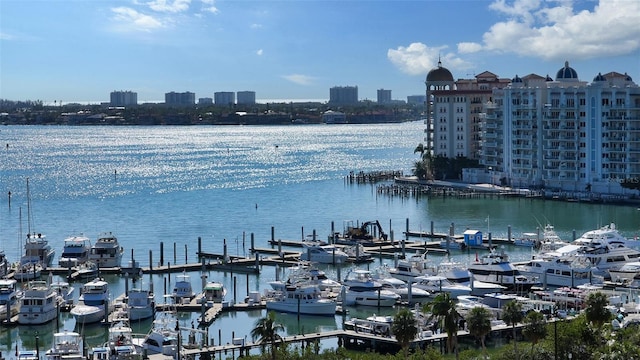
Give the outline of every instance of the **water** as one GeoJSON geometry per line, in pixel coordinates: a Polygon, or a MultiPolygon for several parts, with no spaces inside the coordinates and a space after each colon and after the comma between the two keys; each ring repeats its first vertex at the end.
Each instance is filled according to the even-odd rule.
{"type": "MultiPolygon", "coordinates": [[[[9,126],[0,128],[0,247],[11,261],[17,261],[22,253],[22,241],[28,229],[46,234],[56,251],[56,263],[62,251],[63,238],[83,232],[94,241],[99,232],[112,231],[118,236],[128,257],[132,250],[143,266],[149,265],[149,249],[154,252],[154,263],[159,260],[159,243],[164,242],[165,260],[174,263],[195,262],[196,238],[202,237],[204,251],[222,253],[225,238],[231,255],[248,254],[250,233],[255,235],[256,246],[266,247],[274,226],[276,238],[296,240],[315,231],[321,239],[329,235],[332,221],[340,232],[344,220],[379,220],[386,231],[393,230],[396,238],[400,238],[408,218],[411,230],[428,230],[433,220],[436,232],[446,232],[453,222],[458,234],[467,228],[490,232],[496,237],[506,237],[507,227],[511,226],[513,235],[534,231],[537,226],[552,223],[563,239],[570,239],[574,230],[578,234],[613,221],[629,237],[635,236],[640,226],[637,209],[630,207],[515,199],[394,198],[377,194],[374,185],[348,185],[343,178],[351,171],[402,170],[408,174],[418,155],[412,152],[422,140],[424,125],[420,122],[398,124],[354,125],[175,127],[67,127],[9,126]],[[31,217],[27,215],[26,177],[30,183],[31,217]]],[[[223,314],[209,329],[209,337],[224,343],[249,334],[256,320],[265,314],[261,310],[223,314]]],[[[222,281],[229,291],[227,297],[232,300],[234,277],[237,281],[236,296],[240,302],[249,291],[264,291],[267,282],[275,278],[275,268],[264,266],[259,276],[212,272],[207,273],[208,279],[222,281]]],[[[46,335],[59,327],[55,323],[43,327],[0,329],[0,352],[10,353],[17,348],[34,348],[35,332],[46,335]]],[[[343,317],[299,320],[293,315],[278,315],[289,334],[339,328],[343,317]]],[[[172,284],[165,275],[146,276],[136,286],[148,286],[153,283],[157,299],[161,304],[164,283],[172,284]]],[[[90,347],[106,341],[106,329],[88,325],[83,331],[90,347]]],[[[112,297],[124,292],[124,281],[112,276],[112,297]]],[[[74,320],[62,314],[59,329],[75,329],[74,320]]],[[[349,316],[364,317],[378,310],[353,308],[349,316]]],[[[509,249],[514,259],[525,258],[530,254],[525,249],[509,249]]],[[[180,318],[181,326],[189,327],[197,315],[183,314],[180,318]]],[[[39,336],[41,350],[51,345],[49,336],[39,336]]],[[[454,254],[457,260],[468,261],[474,254],[454,254]]],[[[138,324],[137,331],[146,332],[149,324],[138,324]]],[[[200,281],[193,281],[196,292],[201,289],[200,281]]],[[[336,269],[327,269],[330,275],[336,276],[336,269]]]]}

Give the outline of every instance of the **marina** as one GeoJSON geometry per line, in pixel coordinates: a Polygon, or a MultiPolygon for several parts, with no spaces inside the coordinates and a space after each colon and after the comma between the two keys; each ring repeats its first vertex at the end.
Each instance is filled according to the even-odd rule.
{"type": "MultiPolygon", "coordinates": [[[[53,282],[65,281],[75,289],[71,301],[76,304],[84,281],[75,270],[56,266],[69,233],[84,233],[94,244],[100,234],[116,235],[119,247],[110,247],[122,255],[120,266],[99,265],[100,274],[108,283],[112,302],[129,288],[153,289],[156,312],[174,312],[178,322],[183,331],[185,346],[193,332],[197,343],[214,352],[260,351],[246,338],[257,320],[267,313],[262,297],[270,282],[285,278],[290,269],[299,265],[303,242],[311,237],[330,244],[336,232],[344,233],[343,224],[351,220],[356,229],[366,222],[378,221],[388,239],[361,247],[373,260],[366,263],[323,264],[320,268],[329,279],[342,280],[351,268],[372,270],[424,251],[433,266],[448,261],[469,264],[492,247],[504,247],[512,261],[530,260],[533,249],[510,243],[522,233],[544,233],[544,224],[553,224],[559,237],[567,242],[590,230],[614,222],[627,239],[633,239],[638,231],[637,210],[631,207],[549,201],[535,198],[484,198],[426,197],[412,200],[378,193],[373,182],[349,183],[344,176],[354,169],[366,172],[412,164],[414,147],[420,140],[420,124],[395,124],[361,127],[349,125],[339,128],[312,126],[294,129],[262,127],[258,133],[250,127],[213,129],[161,128],[99,128],[7,127],[0,134],[12,146],[3,152],[1,183],[6,194],[11,190],[11,206],[6,195],[0,198],[0,246],[11,265],[23,256],[25,234],[20,231],[20,209],[25,207],[24,172],[8,166],[26,161],[16,152],[37,152],[47,157],[28,157],[28,167],[47,171],[29,173],[34,222],[57,254],[40,279],[53,275],[53,282]],[[180,273],[189,275],[195,298],[177,305],[169,298],[180,273]],[[449,238],[464,241],[465,230],[482,231],[482,247],[475,243],[464,250],[442,248],[440,241],[449,238]],[[198,302],[197,297],[209,282],[219,282],[227,291],[222,301],[198,302]],[[105,168],[75,168],[63,153],[103,162],[105,168]],[[314,162],[305,150],[311,145],[314,153],[338,160],[334,169],[314,162]],[[118,162],[105,156],[104,142],[111,144],[110,151],[118,154],[118,162]],[[269,159],[278,159],[286,164],[285,174],[269,159]],[[159,163],[149,161],[143,154],[151,153],[159,163]],[[368,159],[371,154],[381,160],[374,165],[368,159]],[[176,168],[172,159],[178,159],[184,168],[176,168]],[[356,154],[356,161],[346,161],[350,153],[356,154]],[[81,153],[75,150],[80,142],[85,144],[81,153]],[[357,137],[358,145],[348,145],[357,137]],[[48,137],[61,140],[49,143],[48,137]],[[228,165],[228,172],[218,171],[228,165]]],[[[355,306],[337,307],[335,316],[297,320],[296,314],[277,313],[277,319],[285,325],[285,340],[318,340],[322,348],[333,348],[341,344],[362,342],[369,338],[379,343],[395,341],[363,333],[349,341],[342,323],[353,318],[365,319],[373,314],[392,316],[402,304],[386,308],[355,306]]],[[[58,320],[36,327],[6,323],[0,327],[0,351],[5,355],[35,349],[34,337],[37,330],[42,354],[53,342],[41,334],[68,331],[83,332],[88,348],[100,347],[109,341],[108,325],[100,323],[79,326],[69,312],[60,311],[58,320]]],[[[130,324],[136,333],[149,334],[151,318],[130,324]]],[[[380,230],[367,230],[378,238],[380,230]]],[[[623,295],[633,290],[616,290],[623,295]]],[[[198,352],[200,346],[185,351],[198,352]]]]}

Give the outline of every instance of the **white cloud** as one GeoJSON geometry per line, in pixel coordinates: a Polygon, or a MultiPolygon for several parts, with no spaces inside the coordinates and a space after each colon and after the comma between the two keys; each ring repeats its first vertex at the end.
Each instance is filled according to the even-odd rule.
{"type": "Polygon", "coordinates": [[[478,43],[470,42],[462,42],[457,44],[458,52],[463,54],[466,53],[473,53],[478,52],[482,50],[482,45],[478,43]]]}
{"type": "Polygon", "coordinates": [[[250,25],[250,28],[253,29],[258,29],[262,28],[262,25],[260,24],[254,23],[250,25]]]}
{"type": "Polygon", "coordinates": [[[173,13],[183,12],[188,10],[191,2],[191,0],[173,0],[175,1],[167,0],[156,0],[146,3],[153,11],[173,13]]]}
{"type": "Polygon", "coordinates": [[[263,54],[263,49],[258,49],[256,52],[256,53],[258,56],[262,56],[263,54]]]}
{"type": "Polygon", "coordinates": [[[13,36],[7,33],[1,32],[0,33],[0,40],[13,40],[14,38],[13,36]]]}
{"type": "Polygon", "coordinates": [[[541,3],[537,0],[516,0],[511,7],[505,0],[498,0],[491,4],[490,8],[510,17],[510,19],[493,25],[483,36],[483,48],[499,52],[510,52],[525,56],[537,57],[549,60],[582,59],[629,54],[640,50],[640,2],[627,0],[602,0],[591,10],[575,11],[572,3],[567,1],[554,3],[558,6],[546,6],[551,3],[541,3]]]}
{"type": "Polygon", "coordinates": [[[316,78],[310,76],[299,74],[292,74],[288,75],[283,75],[282,77],[287,80],[296,84],[303,85],[310,85],[314,82],[312,81],[316,78]]]}
{"type": "Polygon", "coordinates": [[[213,0],[201,0],[202,4],[203,2],[203,6],[202,10],[206,12],[209,12],[215,14],[219,13],[219,9],[215,6],[215,1],[213,0]]]}
{"type": "Polygon", "coordinates": [[[111,8],[114,15],[112,19],[116,22],[117,29],[121,31],[138,31],[149,32],[155,29],[164,27],[161,21],[149,15],[140,13],[133,9],[126,7],[111,8]]]}
{"type": "Polygon", "coordinates": [[[436,67],[439,60],[447,64],[447,68],[452,69],[466,69],[470,67],[468,63],[454,54],[450,53],[442,53],[446,46],[436,47],[429,47],[422,43],[413,43],[406,47],[400,46],[396,49],[389,49],[387,53],[388,58],[397,68],[406,73],[412,75],[422,75],[427,73],[432,69],[436,67]]]}

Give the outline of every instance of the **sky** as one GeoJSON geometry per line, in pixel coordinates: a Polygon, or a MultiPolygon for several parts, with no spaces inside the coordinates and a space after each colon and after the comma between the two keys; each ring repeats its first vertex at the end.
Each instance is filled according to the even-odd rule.
{"type": "Polygon", "coordinates": [[[487,70],[503,78],[535,74],[554,77],[567,60],[581,80],[591,82],[597,74],[614,71],[628,74],[640,85],[640,0],[549,1],[533,0],[335,0],[232,0],[0,0],[0,99],[92,103],[108,102],[111,91],[135,91],[139,102],[163,102],[166,92],[194,92],[196,98],[213,97],[215,92],[255,91],[258,102],[285,101],[328,101],[330,88],[336,86],[357,86],[360,100],[376,100],[378,89],[392,90],[392,99],[406,100],[407,96],[425,94],[425,77],[440,61],[456,78],[468,79],[487,70]]]}

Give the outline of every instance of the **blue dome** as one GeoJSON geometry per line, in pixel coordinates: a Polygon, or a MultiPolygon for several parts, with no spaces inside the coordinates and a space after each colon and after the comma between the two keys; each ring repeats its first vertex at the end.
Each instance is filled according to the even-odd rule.
{"type": "Polygon", "coordinates": [[[576,71],[572,68],[569,65],[568,61],[566,61],[564,67],[558,71],[556,77],[556,81],[563,80],[578,80],[578,76],[576,71]]]}
{"type": "Polygon", "coordinates": [[[600,73],[592,80],[595,82],[607,81],[606,80],[606,78],[600,73]]]}

